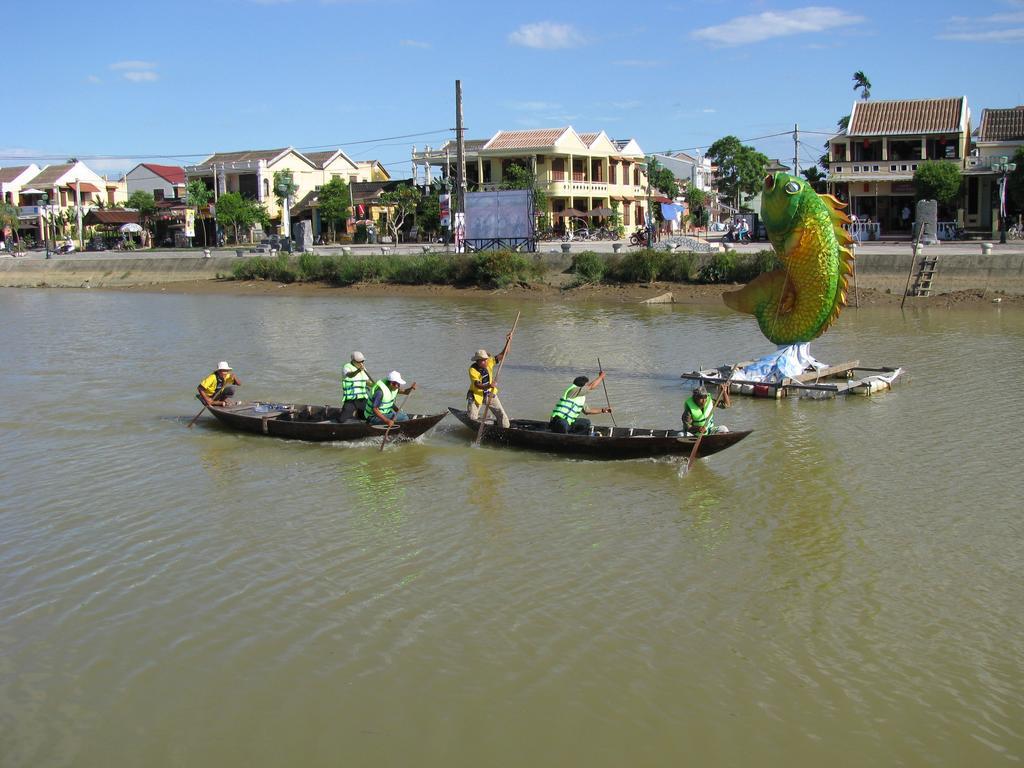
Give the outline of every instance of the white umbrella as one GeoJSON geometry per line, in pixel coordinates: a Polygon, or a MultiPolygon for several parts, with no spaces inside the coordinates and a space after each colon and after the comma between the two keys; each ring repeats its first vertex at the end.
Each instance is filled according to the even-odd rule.
{"type": "Polygon", "coordinates": [[[138,233],[142,231],[142,227],[138,224],[129,222],[124,224],[120,227],[120,232],[125,233],[138,233]]]}

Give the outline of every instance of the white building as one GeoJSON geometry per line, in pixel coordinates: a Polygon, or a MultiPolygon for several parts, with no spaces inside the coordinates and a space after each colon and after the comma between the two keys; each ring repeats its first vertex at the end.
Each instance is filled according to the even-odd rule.
{"type": "Polygon", "coordinates": [[[182,167],[147,163],[141,163],[126,173],[127,192],[129,196],[135,191],[142,191],[151,193],[156,201],[179,199],[185,197],[185,172],[182,167]]]}

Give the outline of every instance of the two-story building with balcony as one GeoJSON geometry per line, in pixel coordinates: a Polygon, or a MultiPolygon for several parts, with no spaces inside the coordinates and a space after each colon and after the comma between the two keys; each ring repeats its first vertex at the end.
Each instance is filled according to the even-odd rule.
{"type": "Polygon", "coordinates": [[[1017,151],[1024,147],[1024,105],[1011,108],[983,108],[979,126],[974,137],[974,148],[967,159],[965,174],[966,192],[965,227],[969,229],[995,234],[1000,226],[999,214],[1000,204],[1000,175],[992,171],[992,164],[1005,158],[1012,162],[1017,151]]]}
{"type": "Polygon", "coordinates": [[[32,231],[41,240],[45,237],[63,236],[69,228],[80,234],[77,226],[69,226],[68,222],[73,219],[76,223],[91,210],[110,201],[112,193],[109,180],[97,174],[80,161],[70,163],[45,166],[29,179],[22,178],[18,192],[19,214],[22,224],[18,229],[32,231]]]}
{"type": "MultiPolygon", "coordinates": [[[[467,187],[469,191],[498,189],[509,177],[509,169],[515,165],[530,169],[547,198],[547,210],[536,213],[549,215],[557,226],[567,218],[576,216],[591,217],[591,211],[618,208],[626,227],[642,224],[646,218],[648,193],[645,155],[635,140],[612,140],[604,131],[579,133],[570,126],[561,128],[507,131],[499,131],[487,140],[465,140],[467,187]]],[[[443,178],[455,179],[455,142],[448,142],[439,149],[413,152],[414,175],[419,180],[422,167],[424,182],[432,178],[432,168],[440,168],[443,178]]]]}
{"type": "MultiPolygon", "coordinates": [[[[920,164],[926,161],[949,162],[964,170],[970,139],[970,115],[966,97],[854,102],[848,129],[829,140],[829,189],[850,204],[849,211],[860,221],[877,223],[882,234],[910,234],[911,220],[904,216],[904,209],[914,210],[914,174],[920,164]]],[[[940,219],[963,221],[962,209],[940,210],[940,219]]]]}

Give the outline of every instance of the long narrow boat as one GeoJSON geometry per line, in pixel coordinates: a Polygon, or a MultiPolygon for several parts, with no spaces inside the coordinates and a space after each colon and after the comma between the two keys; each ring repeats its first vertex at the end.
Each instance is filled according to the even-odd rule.
{"type": "MultiPolygon", "coordinates": [[[[386,426],[372,426],[361,420],[340,421],[341,407],[253,402],[244,402],[225,407],[208,407],[209,411],[223,424],[235,430],[275,437],[298,440],[319,442],[356,440],[369,437],[383,437],[386,426]]],[[[409,420],[399,422],[390,430],[388,439],[413,439],[425,433],[443,419],[447,413],[431,415],[409,414],[409,420]]]]}
{"type": "MultiPolygon", "coordinates": [[[[689,455],[697,438],[691,435],[683,435],[679,430],[665,430],[616,427],[594,427],[590,433],[576,434],[562,434],[549,431],[548,422],[520,419],[513,419],[508,429],[488,421],[482,437],[489,441],[523,448],[553,452],[575,454],[604,459],[630,459],[672,455],[689,455]]],[[[736,431],[706,435],[701,441],[697,454],[698,458],[716,453],[744,439],[752,431],[736,431]]],[[[449,408],[450,412],[465,426],[475,434],[479,428],[479,421],[470,418],[465,410],[449,408]]]]}

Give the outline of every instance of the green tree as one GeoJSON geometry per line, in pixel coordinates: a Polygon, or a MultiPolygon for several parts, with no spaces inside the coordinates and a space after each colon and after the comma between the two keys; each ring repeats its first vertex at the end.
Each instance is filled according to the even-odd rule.
{"type": "Polygon", "coordinates": [[[397,245],[399,233],[409,216],[414,214],[421,195],[420,191],[415,186],[407,185],[402,185],[393,190],[381,193],[379,200],[381,204],[388,207],[389,213],[386,220],[386,224],[392,236],[392,242],[397,245]]]}
{"type": "Polygon", "coordinates": [[[658,162],[656,158],[652,156],[647,158],[647,174],[649,182],[652,188],[660,191],[667,197],[674,200],[679,194],[679,188],[673,173],[658,162]]]}
{"type": "Polygon", "coordinates": [[[269,216],[264,206],[256,201],[245,198],[239,193],[233,192],[219,196],[216,206],[216,219],[223,226],[231,226],[234,230],[234,243],[240,243],[239,228],[249,231],[257,222],[265,226],[269,223],[269,216]]]}
{"type": "Polygon", "coordinates": [[[821,193],[825,192],[826,176],[817,166],[812,166],[804,169],[801,173],[806,180],[816,192],[821,193]]]}
{"type": "Polygon", "coordinates": [[[959,168],[952,163],[941,161],[926,161],[918,165],[913,177],[916,200],[932,199],[943,205],[951,205],[956,202],[960,194],[962,179],[959,168]]]}
{"type": "Polygon", "coordinates": [[[203,233],[203,246],[206,247],[207,243],[207,238],[204,220],[212,194],[211,190],[207,188],[203,180],[197,178],[189,181],[186,186],[186,201],[189,206],[193,206],[197,209],[196,216],[197,221],[203,233]]]}
{"type": "Polygon", "coordinates": [[[719,187],[734,201],[737,208],[741,208],[742,194],[753,195],[760,189],[768,162],[768,157],[749,146],[743,145],[737,137],[730,135],[717,140],[709,147],[707,155],[718,167],[719,187]]]}
{"type": "Polygon", "coordinates": [[[698,227],[706,227],[710,217],[707,208],[709,198],[708,193],[700,189],[691,181],[687,185],[683,193],[688,206],[688,216],[693,226],[698,227]]]}
{"type": "Polygon", "coordinates": [[[622,214],[620,210],[621,204],[616,200],[611,200],[610,207],[613,212],[609,218],[609,228],[621,237],[625,234],[622,214]]]}
{"type": "Polygon", "coordinates": [[[350,216],[350,196],[349,185],[340,178],[332,178],[332,180],[323,185],[318,193],[318,203],[320,216],[322,222],[326,221],[330,230],[332,242],[336,240],[336,230],[337,226],[344,223],[350,216]]]}
{"type": "Polygon", "coordinates": [[[854,82],[853,89],[855,91],[861,90],[860,98],[867,101],[870,97],[870,94],[872,83],[863,71],[857,71],[852,76],[853,84],[854,82]]]}
{"type": "Polygon", "coordinates": [[[1024,210],[1024,147],[1019,147],[1016,151],[1012,160],[1017,166],[1015,171],[1009,175],[1007,182],[1008,186],[1007,191],[1009,210],[1019,214],[1024,210]]]}
{"type": "Polygon", "coordinates": [[[10,228],[16,241],[18,237],[19,212],[17,207],[8,203],[0,203],[0,230],[10,228]]]}
{"type": "Polygon", "coordinates": [[[437,194],[432,190],[429,194],[422,195],[417,205],[415,213],[415,218],[416,224],[421,234],[431,235],[440,231],[440,204],[437,194]]]}
{"type": "Polygon", "coordinates": [[[137,190],[128,197],[126,204],[126,208],[138,210],[141,225],[154,235],[153,226],[157,209],[155,199],[151,193],[146,191],[137,190]]]}

